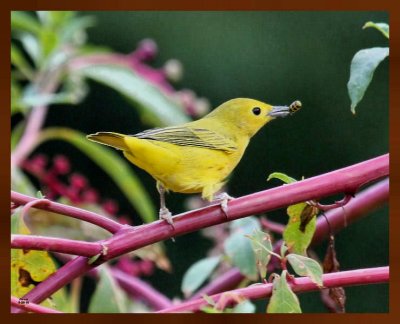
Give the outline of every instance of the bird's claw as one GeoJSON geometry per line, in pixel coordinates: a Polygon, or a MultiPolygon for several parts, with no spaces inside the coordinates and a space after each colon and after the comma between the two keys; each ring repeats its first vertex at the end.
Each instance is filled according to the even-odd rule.
{"type": "MultiPolygon", "coordinates": [[[[168,222],[167,223],[171,225],[174,231],[175,231],[175,228],[171,212],[165,207],[161,207],[163,208],[160,208],[159,215],[160,220],[164,220],[168,222]]],[[[173,237],[171,237],[171,239],[174,243],[175,242],[175,238],[173,237]]]]}
{"type": "Polygon", "coordinates": [[[218,202],[220,204],[221,208],[221,209],[227,220],[229,219],[228,214],[228,201],[232,200],[235,198],[224,192],[215,196],[214,202],[218,202]]]}
{"type": "Polygon", "coordinates": [[[174,229],[174,225],[172,215],[170,211],[165,207],[164,207],[160,209],[159,214],[159,218],[162,220],[166,220],[174,229]]]}

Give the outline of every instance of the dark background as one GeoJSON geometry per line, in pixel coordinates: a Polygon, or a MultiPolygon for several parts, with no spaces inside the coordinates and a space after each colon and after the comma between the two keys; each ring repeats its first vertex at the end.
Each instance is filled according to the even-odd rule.
{"type": "MultiPolygon", "coordinates": [[[[280,171],[296,178],[309,177],[359,162],[388,152],[388,60],[384,61],[378,68],[364,98],[357,108],[357,115],[352,115],[346,86],[349,76],[349,68],[352,57],[359,49],[378,46],[388,46],[388,42],[377,30],[360,28],[368,21],[389,22],[385,12],[84,12],[97,18],[97,25],[88,32],[90,43],[107,46],[118,52],[130,53],[143,38],[153,38],[158,45],[159,53],[151,65],[158,67],[171,57],[180,60],[184,67],[184,78],[175,87],[192,89],[199,95],[209,99],[213,107],[233,97],[250,97],[276,105],[288,104],[297,99],[302,101],[303,109],[292,117],[276,121],[268,125],[255,136],[229,182],[229,193],[233,196],[240,196],[278,185],[278,181],[265,182],[271,172],[280,171]]],[[[140,116],[117,92],[90,82],[91,90],[89,95],[79,107],[64,106],[51,109],[46,125],[59,125],[72,127],[87,133],[98,131],[114,131],[124,133],[133,133],[151,127],[140,123],[140,116]]],[[[388,208],[384,207],[336,235],[336,247],[342,270],[388,265],[388,208]]],[[[174,273],[167,274],[160,271],[148,280],[169,297],[181,296],[180,289],[182,275],[193,262],[205,256],[211,244],[197,232],[177,238],[176,243],[166,242],[168,254],[173,264],[174,273]]],[[[50,143],[43,146],[40,150],[61,151],[72,157],[74,169],[86,174],[93,185],[101,190],[103,196],[118,200],[121,212],[134,215],[134,211],[109,179],[98,174],[102,172],[70,146],[50,143]]],[[[348,312],[388,312],[388,285],[371,286],[346,288],[348,312]]],[[[324,309],[316,293],[299,295],[303,312],[318,312],[324,309]]],[[[167,197],[167,203],[174,214],[185,210],[184,203],[188,195],[172,194],[167,197]]],[[[143,182],[158,206],[158,197],[152,177],[132,166],[143,182]]],[[[270,218],[285,223],[287,219],[284,209],[268,214],[270,218]]],[[[325,245],[316,249],[321,258],[325,250],[325,245]]],[[[264,307],[265,300],[257,303],[264,307]]]]}

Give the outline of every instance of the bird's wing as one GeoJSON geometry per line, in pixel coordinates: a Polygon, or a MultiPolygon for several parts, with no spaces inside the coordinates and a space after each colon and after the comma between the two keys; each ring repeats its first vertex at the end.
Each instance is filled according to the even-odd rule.
{"type": "Polygon", "coordinates": [[[188,146],[206,148],[215,150],[219,150],[231,153],[237,150],[237,147],[233,141],[213,131],[203,128],[198,128],[182,126],[172,126],[174,127],[159,128],[151,129],[131,136],[143,139],[153,140],[170,143],[183,146],[188,146]]]}

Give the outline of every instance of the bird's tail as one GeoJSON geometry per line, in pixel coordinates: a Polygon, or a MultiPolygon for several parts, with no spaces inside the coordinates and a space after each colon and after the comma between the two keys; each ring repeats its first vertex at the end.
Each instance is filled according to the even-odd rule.
{"type": "Polygon", "coordinates": [[[130,149],[126,146],[124,139],[125,135],[117,133],[111,132],[96,132],[98,133],[86,135],[87,139],[98,143],[110,146],[116,149],[125,151],[130,149]]]}

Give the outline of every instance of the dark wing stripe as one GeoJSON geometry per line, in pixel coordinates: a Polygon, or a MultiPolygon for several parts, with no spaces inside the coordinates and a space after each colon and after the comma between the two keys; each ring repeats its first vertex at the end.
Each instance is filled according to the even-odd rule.
{"type": "Polygon", "coordinates": [[[187,127],[168,127],[166,128],[157,128],[145,131],[131,136],[137,137],[137,138],[153,140],[184,146],[200,147],[229,152],[235,151],[237,149],[233,143],[222,136],[216,133],[206,129],[197,128],[195,129],[191,129],[187,127]]]}

